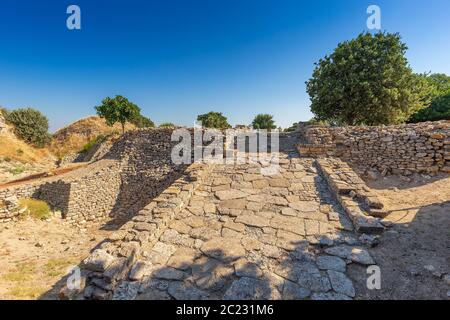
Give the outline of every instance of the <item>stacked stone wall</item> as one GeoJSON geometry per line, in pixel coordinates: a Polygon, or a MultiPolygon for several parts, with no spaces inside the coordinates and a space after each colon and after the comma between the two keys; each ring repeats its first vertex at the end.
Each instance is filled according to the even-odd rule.
{"type": "Polygon", "coordinates": [[[362,126],[354,127],[323,127],[302,125],[297,129],[301,132],[303,139],[298,147],[300,155],[313,156],[336,156],[359,167],[376,169],[383,174],[401,174],[450,172],[450,121],[439,121],[404,125],[369,127],[362,126]]]}
{"type": "Polygon", "coordinates": [[[172,130],[156,130],[148,129],[128,132],[111,147],[101,159],[85,167],[60,176],[51,177],[2,188],[0,186],[0,222],[6,222],[16,219],[19,214],[18,199],[23,198],[34,198],[46,201],[53,209],[61,211],[63,216],[68,222],[81,225],[89,221],[99,221],[110,218],[126,219],[138,212],[174,181],[180,177],[186,166],[173,164],[170,155],[175,142],[171,141],[172,130]]]}

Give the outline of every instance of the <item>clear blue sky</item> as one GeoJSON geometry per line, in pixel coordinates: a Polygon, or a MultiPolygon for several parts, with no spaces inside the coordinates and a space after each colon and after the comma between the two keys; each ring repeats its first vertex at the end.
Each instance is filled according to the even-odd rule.
{"type": "Polygon", "coordinates": [[[32,106],[49,116],[52,131],[80,118],[94,113],[94,107],[106,96],[122,94],[140,106],[145,114],[158,123],[168,121],[191,126],[198,114],[213,110],[223,112],[232,124],[250,123],[256,113],[273,113],[278,125],[285,127],[296,121],[310,119],[309,101],[304,82],[311,76],[314,61],[331,52],[338,42],[349,39],[366,30],[367,6],[375,3],[382,8],[382,28],[391,32],[400,32],[409,47],[408,56],[411,65],[416,72],[432,71],[450,74],[450,0],[389,0],[385,1],[343,0],[315,1],[287,0],[162,0],[156,1],[66,0],[0,0],[0,104],[8,108],[32,106]],[[71,4],[80,5],[82,13],[82,31],[69,31],[66,27],[66,7],[71,4]]]}

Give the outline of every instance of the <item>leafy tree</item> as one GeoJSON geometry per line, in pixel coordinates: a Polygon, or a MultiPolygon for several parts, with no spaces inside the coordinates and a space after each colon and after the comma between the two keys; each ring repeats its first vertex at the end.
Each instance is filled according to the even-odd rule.
{"type": "Polygon", "coordinates": [[[14,130],[16,135],[20,138],[26,142],[38,147],[42,147],[50,141],[51,137],[48,132],[49,126],[49,122],[46,116],[37,110],[30,108],[20,108],[7,113],[6,116],[6,121],[14,126],[14,130]]]}
{"type": "Polygon", "coordinates": [[[155,126],[154,122],[149,118],[146,117],[141,114],[139,114],[134,117],[135,118],[130,119],[130,122],[139,128],[154,128],[155,126]]]}
{"type": "Polygon", "coordinates": [[[207,128],[211,128],[222,129],[231,128],[231,125],[227,122],[227,118],[221,113],[212,111],[206,114],[198,115],[197,120],[202,122],[203,127],[207,128]]]}
{"type": "Polygon", "coordinates": [[[258,114],[254,119],[252,123],[253,128],[256,129],[262,129],[271,130],[276,128],[276,126],[272,115],[268,114],[258,114]]]}
{"type": "Polygon", "coordinates": [[[448,94],[435,98],[431,104],[428,108],[421,109],[410,118],[410,122],[416,123],[419,122],[431,121],[446,120],[450,120],[450,89],[448,94]]]}
{"type": "Polygon", "coordinates": [[[427,97],[430,91],[430,87],[424,77],[415,75],[412,71],[405,56],[407,46],[402,42],[400,34],[380,33],[375,34],[363,33],[353,40],[340,43],[331,55],[326,56],[317,63],[311,79],[307,83],[307,90],[311,99],[311,109],[318,120],[327,120],[333,124],[342,124],[355,125],[362,124],[373,125],[399,123],[406,121],[410,116],[428,104],[427,97]]]}
{"type": "Polygon", "coordinates": [[[416,113],[412,115],[409,121],[414,123],[419,122],[429,121],[446,120],[450,120],[450,76],[443,74],[430,74],[432,75],[426,76],[426,80],[432,88],[430,93],[430,97],[432,101],[430,105],[426,108],[420,110],[416,113]]]}
{"type": "Polygon", "coordinates": [[[122,125],[122,134],[125,130],[125,125],[127,121],[130,122],[134,119],[139,116],[140,112],[140,108],[136,105],[132,103],[126,98],[119,95],[113,98],[106,97],[102,102],[102,105],[95,107],[98,116],[105,119],[107,124],[111,126],[118,122],[122,125]]]}

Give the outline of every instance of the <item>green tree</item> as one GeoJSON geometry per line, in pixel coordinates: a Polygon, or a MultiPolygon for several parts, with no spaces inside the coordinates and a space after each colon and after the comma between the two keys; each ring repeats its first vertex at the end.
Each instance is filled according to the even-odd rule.
{"type": "Polygon", "coordinates": [[[136,105],[132,103],[126,98],[119,95],[113,98],[106,97],[102,102],[102,105],[95,107],[98,116],[105,119],[107,124],[111,126],[118,122],[122,125],[122,134],[125,130],[125,125],[127,121],[130,122],[134,119],[139,116],[140,112],[140,108],[136,105]]]}
{"type": "Polygon", "coordinates": [[[208,128],[224,129],[231,128],[231,125],[227,122],[227,118],[221,113],[212,111],[206,114],[198,115],[197,120],[202,122],[203,127],[208,128]]]}
{"type": "Polygon", "coordinates": [[[14,131],[17,136],[26,142],[38,147],[42,147],[46,144],[51,140],[51,136],[48,132],[49,126],[49,122],[46,116],[37,110],[30,108],[20,108],[7,113],[6,116],[6,121],[14,126],[14,131]]]}
{"type": "Polygon", "coordinates": [[[141,114],[139,114],[137,115],[131,119],[130,118],[130,122],[139,128],[154,128],[155,126],[154,122],[149,118],[146,117],[141,114]]]}
{"type": "Polygon", "coordinates": [[[407,46],[402,42],[400,34],[380,33],[375,34],[363,33],[353,40],[340,43],[331,55],[325,57],[315,64],[315,69],[311,78],[307,83],[307,90],[311,99],[311,109],[317,120],[326,120],[333,124],[342,124],[355,125],[362,124],[373,125],[399,123],[405,122],[410,116],[428,104],[427,97],[430,91],[430,87],[424,77],[413,73],[405,56],[407,46]]]}
{"type": "Polygon", "coordinates": [[[258,114],[254,119],[252,123],[253,128],[256,129],[262,129],[271,130],[276,128],[276,126],[272,115],[268,114],[258,114]]]}
{"type": "Polygon", "coordinates": [[[446,120],[450,120],[450,76],[443,74],[433,74],[425,76],[426,80],[431,87],[430,97],[431,103],[428,107],[420,110],[411,116],[409,121],[414,123],[428,121],[446,120]]]}

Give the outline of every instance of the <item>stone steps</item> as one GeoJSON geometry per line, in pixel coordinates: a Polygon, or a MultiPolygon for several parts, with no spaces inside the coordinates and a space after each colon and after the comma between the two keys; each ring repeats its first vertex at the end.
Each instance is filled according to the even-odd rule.
{"type": "Polygon", "coordinates": [[[383,206],[382,202],[376,197],[352,169],[347,164],[336,158],[327,158],[325,159],[317,159],[316,163],[319,170],[345,211],[352,221],[357,232],[371,234],[381,234],[384,230],[384,226],[380,223],[378,218],[382,218],[386,216],[386,212],[382,210],[383,206]]]}

